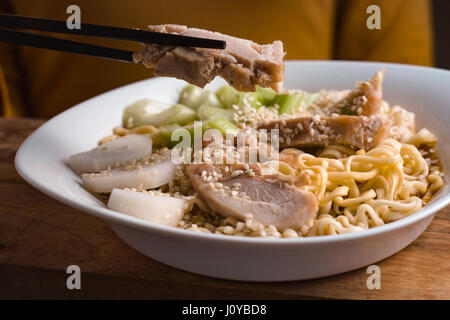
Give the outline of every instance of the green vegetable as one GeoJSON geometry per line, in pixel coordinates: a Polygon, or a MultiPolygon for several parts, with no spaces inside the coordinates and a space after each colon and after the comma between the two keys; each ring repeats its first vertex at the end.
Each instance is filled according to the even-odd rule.
{"type": "Polygon", "coordinates": [[[172,135],[175,130],[180,129],[184,129],[188,130],[191,136],[191,142],[192,144],[194,133],[194,128],[192,124],[191,125],[185,126],[184,127],[178,126],[174,126],[172,125],[163,127],[158,133],[157,141],[157,143],[158,141],[160,146],[172,148],[173,147],[179,143],[179,141],[172,141],[172,135]]]}
{"type": "MultiPolygon", "coordinates": [[[[158,136],[154,138],[154,142],[158,145],[171,148],[178,144],[180,141],[172,141],[172,135],[175,130],[180,129],[187,129],[191,136],[191,145],[194,141],[194,131],[195,129],[193,124],[181,127],[179,126],[167,126],[158,132],[158,136]]],[[[227,120],[223,119],[217,119],[212,121],[202,121],[201,127],[202,133],[209,129],[216,129],[224,135],[228,133],[236,136],[240,129],[231,122],[227,120]]]]}
{"type": "Polygon", "coordinates": [[[191,122],[197,119],[197,115],[195,111],[190,108],[185,106],[181,104],[175,104],[175,105],[159,114],[155,115],[156,120],[158,124],[157,126],[176,123],[175,124],[183,125],[187,123],[191,122]]]}
{"type": "Polygon", "coordinates": [[[227,133],[231,134],[235,136],[239,133],[240,129],[231,122],[227,120],[223,119],[215,119],[217,120],[210,121],[205,124],[205,128],[208,129],[212,128],[215,129],[219,130],[221,133],[225,135],[227,133]]]}
{"type": "Polygon", "coordinates": [[[146,125],[161,126],[174,123],[176,124],[183,125],[196,119],[197,119],[197,115],[195,111],[181,104],[176,104],[168,108],[161,112],[157,113],[151,113],[147,112],[147,109],[143,108],[142,105],[133,104],[125,109],[123,117],[123,122],[124,126],[131,128],[136,127],[142,125],[146,125]]]}
{"type": "Polygon", "coordinates": [[[263,88],[259,86],[256,86],[256,91],[258,100],[261,104],[265,106],[269,106],[273,105],[277,96],[277,92],[270,88],[263,88]]]}
{"type": "MultiPolygon", "coordinates": [[[[156,145],[168,147],[172,144],[171,140],[171,136],[172,132],[179,128],[181,128],[181,126],[176,124],[170,124],[172,125],[167,125],[159,128],[159,131],[156,138],[156,145]]],[[[152,138],[153,142],[154,145],[155,143],[155,138],[152,138]]]]}
{"type": "Polygon", "coordinates": [[[350,105],[348,105],[344,106],[341,110],[341,114],[344,115],[357,115],[357,112],[355,110],[354,111],[350,105]]]}
{"type": "Polygon", "coordinates": [[[233,109],[224,109],[210,106],[207,104],[202,104],[198,110],[197,109],[198,116],[200,120],[213,120],[222,118],[231,121],[233,121],[233,116],[235,112],[233,109]]]}
{"type": "Polygon", "coordinates": [[[127,128],[132,128],[143,125],[151,124],[151,120],[155,114],[159,113],[170,108],[170,105],[153,100],[147,99],[141,99],[133,103],[126,107],[123,114],[123,126],[127,128]]]}
{"type": "Polygon", "coordinates": [[[182,104],[196,110],[203,104],[208,104],[209,106],[221,108],[222,104],[216,96],[216,95],[208,90],[203,89],[198,87],[194,85],[189,85],[184,88],[180,94],[178,103],[182,104]]]}
{"type": "Polygon", "coordinates": [[[175,145],[171,140],[172,131],[160,131],[156,137],[152,137],[153,144],[158,146],[167,147],[172,147],[175,145]]]}
{"type": "Polygon", "coordinates": [[[240,106],[250,106],[254,108],[259,109],[263,104],[260,102],[258,93],[254,92],[240,92],[240,98],[238,104],[240,106]]]}
{"type": "Polygon", "coordinates": [[[274,104],[275,99],[277,96],[276,92],[270,88],[263,88],[256,85],[256,92],[241,92],[237,90],[230,86],[226,85],[217,90],[216,95],[219,100],[225,108],[230,108],[234,105],[242,106],[249,105],[255,108],[258,108],[262,106],[270,106],[274,104]]]}
{"type": "Polygon", "coordinates": [[[304,93],[302,94],[281,94],[276,96],[274,103],[279,105],[279,114],[289,113],[292,114],[300,108],[304,109],[306,111],[314,102],[317,98],[319,94],[315,93],[309,94],[304,93]]]}
{"type": "Polygon", "coordinates": [[[307,109],[308,108],[312,105],[319,95],[318,93],[311,93],[309,94],[305,94],[302,101],[302,105],[307,109]]]}
{"type": "Polygon", "coordinates": [[[275,100],[275,104],[278,104],[279,108],[279,114],[283,114],[287,113],[291,114],[300,107],[303,97],[302,95],[294,94],[281,94],[277,96],[275,100]]]}
{"type": "Polygon", "coordinates": [[[240,92],[230,86],[226,85],[216,91],[216,95],[218,99],[225,108],[232,108],[233,104],[238,104],[240,100],[240,92]]]}

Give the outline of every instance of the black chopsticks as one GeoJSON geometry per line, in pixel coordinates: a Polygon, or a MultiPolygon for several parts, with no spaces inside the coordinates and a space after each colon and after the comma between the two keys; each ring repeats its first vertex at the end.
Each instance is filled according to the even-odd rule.
{"type": "Polygon", "coordinates": [[[83,23],[81,25],[81,29],[68,29],[66,25],[66,21],[55,20],[42,18],[29,17],[7,14],[0,14],[0,27],[7,28],[18,28],[22,29],[46,31],[51,32],[110,38],[123,40],[138,41],[146,43],[160,44],[178,46],[205,48],[221,49],[225,49],[225,41],[212,39],[200,38],[171,34],[123,28],[83,23]]]}
{"type": "Polygon", "coordinates": [[[99,37],[142,42],[147,43],[178,46],[220,49],[224,49],[226,45],[225,41],[163,33],[107,26],[82,23],[80,29],[68,29],[65,21],[5,14],[0,14],[0,41],[42,48],[88,55],[124,61],[128,62],[132,62],[132,52],[130,51],[89,44],[68,40],[16,31],[2,29],[2,28],[35,30],[59,33],[87,36],[99,37]]]}
{"type": "Polygon", "coordinates": [[[35,47],[39,48],[80,54],[127,62],[133,62],[133,52],[125,50],[95,45],[57,38],[15,31],[0,29],[0,42],[4,42],[35,47]]]}

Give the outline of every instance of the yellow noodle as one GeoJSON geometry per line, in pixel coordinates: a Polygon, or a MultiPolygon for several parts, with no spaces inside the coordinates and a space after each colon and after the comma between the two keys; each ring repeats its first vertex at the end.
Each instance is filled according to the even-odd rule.
{"type": "MultiPolygon", "coordinates": [[[[335,145],[326,147],[317,157],[304,153],[297,156],[295,164],[296,175],[308,174],[311,179],[307,189],[314,193],[319,199],[319,214],[310,229],[301,231],[303,235],[308,236],[339,234],[364,230],[406,217],[420,209],[424,202],[420,197],[427,193],[434,192],[443,186],[443,180],[439,173],[429,175],[429,166],[415,145],[402,143],[394,139],[388,139],[366,153],[363,149],[352,153],[344,147],[335,145]]],[[[423,140],[430,141],[430,136],[422,132],[423,140]]],[[[420,141],[420,136],[415,136],[415,142],[420,141]]]]}

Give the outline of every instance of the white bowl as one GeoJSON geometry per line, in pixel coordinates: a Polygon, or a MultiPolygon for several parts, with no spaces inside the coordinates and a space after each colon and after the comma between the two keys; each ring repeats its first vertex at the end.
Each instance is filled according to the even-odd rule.
{"type": "MultiPolygon", "coordinates": [[[[70,155],[93,148],[102,137],[110,134],[113,127],[120,124],[122,111],[127,104],[142,98],[151,98],[167,102],[174,102],[185,82],[167,78],[154,78],[125,86],[90,99],[64,112],[45,123],[26,140],[17,153],[15,164],[20,175],[37,189],[66,204],[105,220],[124,241],[137,250],[158,261],[191,272],[219,278],[252,281],[283,281],[315,278],[341,273],[375,263],[403,249],[421,234],[431,221],[435,213],[450,202],[449,189],[447,183],[427,206],[407,218],[362,232],[342,235],[294,239],[272,239],[236,237],[197,233],[164,226],[141,220],[108,209],[80,185],[80,178],[65,164],[70,155]]],[[[437,69],[395,64],[379,63],[316,61],[293,61],[286,64],[286,87],[314,91],[322,88],[335,89],[352,88],[356,80],[366,80],[384,66],[387,70],[384,88],[385,98],[391,105],[399,104],[416,113],[418,128],[425,126],[434,132],[439,140],[437,147],[446,173],[450,167],[450,152],[446,140],[450,135],[450,72],[437,69]]],[[[223,84],[222,79],[216,79],[209,87],[214,89],[223,84]]]]}

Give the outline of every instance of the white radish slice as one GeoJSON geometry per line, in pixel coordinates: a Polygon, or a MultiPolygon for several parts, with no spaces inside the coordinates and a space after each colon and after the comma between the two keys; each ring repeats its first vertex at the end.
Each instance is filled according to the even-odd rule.
{"type": "Polygon", "coordinates": [[[129,161],[141,159],[152,152],[152,142],[151,138],[145,135],[130,134],[116,139],[99,146],[92,150],[76,154],[70,157],[70,167],[78,173],[98,172],[114,166],[118,163],[124,163],[129,161]]]}
{"type": "Polygon", "coordinates": [[[186,200],[168,196],[160,196],[147,193],[117,189],[113,189],[107,205],[110,209],[133,216],[140,219],[157,223],[169,226],[176,227],[178,222],[182,219],[185,211],[186,200]]]}
{"type": "Polygon", "coordinates": [[[168,183],[174,179],[176,170],[176,165],[169,159],[161,162],[144,165],[128,166],[116,168],[98,173],[92,173],[82,174],[82,179],[86,188],[94,192],[103,193],[111,192],[115,188],[127,188],[148,189],[152,189],[168,183]]]}

